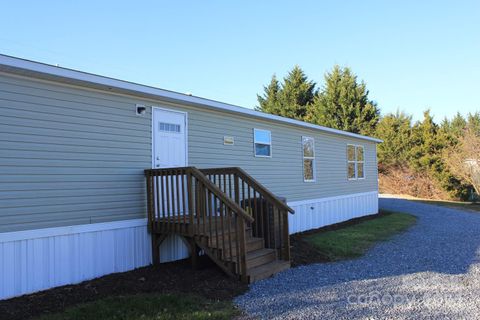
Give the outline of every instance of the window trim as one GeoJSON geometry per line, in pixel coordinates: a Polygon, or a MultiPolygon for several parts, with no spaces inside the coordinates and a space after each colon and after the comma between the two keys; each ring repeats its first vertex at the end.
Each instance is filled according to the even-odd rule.
{"type": "Polygon", "coordinates": [[[253,149],[254,157],[261,158],[272,158],[273,151],[272,144],[272,137],[271,130],[263,129],[253,128],[253,149]],[[257,142],[256,139],[256,133],[257,131],[261,131],[268,132],[269,136],[270,143],[257,142]],[[270,147],[270,155],[257,155],[256,152],[256,144],[265,145],[271,146],[270,147]]]}
{"type": "Polygon", "coordinates": [[[349,181],[358,180],[362,180],[366,179],[365,164],[365,149],[364,145],[354,144],[347,144],[346,153],[346,168],[347,178],[349,181]],[[348,177],[348,167],[350,163],[354,163],[354,170],[355,174],[353,178],[348,177]],[[354,152],[355,158],[353,161],[348,159],[348,150],[350,146],[353,146],[355,151],[354,152]],[[359,147],[363,149],[363,160],[361,161],[357,160],[357,148],[360,148],[359,147]],[[358,178],[358,164],[362,164],[363,168],[363,177],[358,178]]]}
{"type": "Polygon", "coordinates": [[[301,138],[301,142],[302,162],[302,171],[303,181],[306,183],[315,183],[316,181],[316,158],[315,145],[315,141],[314,137],[306,136],[302,136],[301,138]],[[313,142],[313,157],[306,157],[304,153],[304,139],[311,139],[313,142]],[[305,160],[312,160],[313,165],[312,166],[313,175],[313,179],[309,180],[310,179],[305,179],[305,160]]]}

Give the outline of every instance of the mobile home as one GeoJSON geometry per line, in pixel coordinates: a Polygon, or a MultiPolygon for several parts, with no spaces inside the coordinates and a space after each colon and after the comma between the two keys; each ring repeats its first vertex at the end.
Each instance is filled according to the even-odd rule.
{"type": "MultiPolygon", "coordinates": [[[[279,209],[289,211],[282,235],[299,232],[378,212],[378,191],[376,149],[377,139],[259,112],[216,101],[8,56],[0,55],[0,300],[57,286],[74,283],[111,273],[127,271],[152,263],[152,245],[159,244],[159,256],[153,258],[163,262],[187,258],[190,251],[181,230],[190,234],[188,212],[200,212],[198,208],[210,208],[214,218],[197,220],[197,229],[206,228],[204,240],[211,243],[216,236],[205,236],[210,230],[207,223],[221,223],[220,218],[238,219],[241,211],[247,225],[254,219],[246,206],[253,201],[285,199],[285,205],[277,204],[279,209]],[[176,208],[179,227],[164,225],[158,228],[173,228],[153,242],[147,215],[155,217],[165,204],[164,194],[176,190],[163,216],[170,218],[169,208],[176,208]],[[197,196],[203,191],[203,198],[190,199],[189,192],[194,190],[197,196]],[[240,176],[244,178],[241,185],[234,183],[240,176]]],[[[267,233],[265,227],[257,225],[252,232],[267,233]]],[[[281,246],[286,250],[288,241],[281,246]]]]}

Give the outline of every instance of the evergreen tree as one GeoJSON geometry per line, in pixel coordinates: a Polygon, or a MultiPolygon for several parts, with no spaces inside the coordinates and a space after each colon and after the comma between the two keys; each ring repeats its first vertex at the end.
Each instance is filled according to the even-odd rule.
{"type": "Polygon", "coordinates": [[[433,118],[430,113],[430,109],[424,112],[424,120],[416,123],[412,129],[411,141],[413,146],[410,151],[410,162],[414,169],[419,170],[417,171],[425,170],[429,171],[436,163],[440,158],[438,154],[440,147],[436,138],[438,127],[433,120],[433,118]]]}
{"type": "Polygon", "coordinates": [[[383,142],[377,146],[378,163],[384,167],[393,166],[408,166],[409,151],[411,147],[411,143],[410,138],[412,129],[411,124],[412,117],[404,113],[397,110],[397,112],[395,113],[388,114],[381,118],[376,128],[376,137],[383,140],[383,142]]]}
{"type": "Polygon", "coordinates": [[[467,119],[467,123],[466,128],[470,129],[476,134],[480,136],[480,112],[476,112],[474,113],[469,113],[467,119]]]}
{"type": "Polygon", "coordinates": [[[315,94],[315,83],[309,80],[302,69],[298,66],[295,66],[283,80],[283,84],[280,84],[274,75],[268,87],[264,87],[264,96],[257,95],[259,105],[255,110],[300,120],[304,120],[306,114],[307,106],[313,102],[315,94]]]}
{"type": "Polygon", "coordinates": [[[444,118],[438,129],[438,139],[442,140],[445,146],[450,146],[454,145],[458,143],[458,139],[462,134],[467,124],[465,118],[458,112],[451,120],[444,118]]]}
{"type": "Polygon", "coordinates": [[[379,120],[380,114],[375,102],[368,99],[368,91],[364,82],[359,83],[356,77],[348,67],[342,68],[336,65],[333,70],[325,75],[325,84],[321,92],[317,95],[313,104],[309,106],[307,114],[306,120],[310,122],[329,127],[361,134],[372,134],[379,120]]]}
{"type": "Polygon", "coordinates": [[[450,129],[450,133],[457,137],[461,135],[466,127],[467,123],[467,122],[463,116],[458,112],[456,114],[450,122],[449,124],[450,129]]]}
{"type": "Polygon", "coordinates": [[[412,142],[413,146],[410,152],[410,166],[418,172],[424,172],[434,179],[441,188],[455,197],[465,199],[468,195],[468,190],[469,186],[462,182],[460,178],[452,174],[446,165],[442,156],[443,150],[458,142],[458,139],[454,137],[455,130],[462,125],[461,116],[455,118],[454,124],[445,122],[445,120],[440,127],[434,122],[429,110],[424,112],[424,118],[422,122],[417,122],[412,129],[412,142]]]}
{"type": "Polygon", "coordinates": [[[284,79],[284,81],[280,95],[283,106],[289,106],[290,112],[290,117],[302,120],[305,118],[307,107],[309,105],[313,102],[315,94],[315,83],[309,80],[303,71],[299,66],[295,66],[284,79]]]}
{"type": "Polygon", "coordinates": [[[280,85],[277,79],[275,74],[274,74],[269,85],[264,87],[264,96],[257,95],[257,99],[259,103],[259,107],[254,108],[258,111],[261,111],[267,113],[273,114],[280,115],[282,106],[281,107],[279,92],[280,94],[280,85]]]}

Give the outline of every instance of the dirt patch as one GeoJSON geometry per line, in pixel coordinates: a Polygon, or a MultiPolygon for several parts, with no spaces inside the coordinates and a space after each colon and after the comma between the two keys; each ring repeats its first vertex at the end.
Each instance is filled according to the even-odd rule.
{"type": "Polygon", "coordinates": [[[291,238],[291,262],[292,267],[314,263],[329,262],[329,258],[318,250],[303,237],[299,235],[292,235],[291,238]]]}
{"type": "Polygon", "coordinates": [[[129,272],[113,274],[75,285],[69,285],[11,299],[0,301],[0,320],[7,320],[27,319],[45,314],[63,311],[66,307],[107,297],[119,295],[130,295],[142,293],[184,293],[197,294],[210,299],[221,300],[230,300],[248,289],[247,285],[226,276],[223,272],[210,262],[206,260],[202,262],[202,266],[195,271],[187,260],[175,262],[162,264],[158,266],[151,266],[138,269],[129,272]]]}
{"type": "Polygon", "coordinates": [[[291,250],[291,255],[292,259],[291,263],[292,267],[316,263],[332,262],[332,261],[328,256],[324,254],[306,239],[310,235],[336,230],[360,223],[366,221],[377,218],[383,215],[387,215],[390,213],[381,212],[378,214],[370,215],[327,226],[291,235],[290,240],[292,249],[291,250]]]}

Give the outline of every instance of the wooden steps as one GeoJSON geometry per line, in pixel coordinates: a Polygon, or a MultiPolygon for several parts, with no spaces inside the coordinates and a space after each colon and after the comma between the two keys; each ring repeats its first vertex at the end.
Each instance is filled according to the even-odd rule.
{"type": "Polygon", "coordinates": [[[294,213],[292,209],[245,172],[239,168],[215,168],[200,170],[194,167],[181,167],[177,168],[151,169],[145,170],[147,193],[147,212],[152,243],[152,260],[154,264],[160,263],[160,243],[173,233],[184,238],[191,254],[192,264],[196,264],[198,254],[200,250],[213,260],[224,272],[244,282],[254,282],[271,276],[290,267],[290,241],[288,229],[288,213],[294,213]]]}
{"type": "MultiPolygon", "coordinates": [[[[286,261],[278,260],[276,254],[276,250],[267,248],[264,245],[264,239],[250,236],[247,236],[245,243],[246,243],[246,249],[247,281],[250,283],[267,278],[290,267],[290,262],[286,261]]],[[[230,258],[229,249],[223,250],[218,248],[222,247],[221,238],[219,238],[220,245],[217,245],[215,236],[210,244],[208,244],[208,238],[202,235],[195,238],[201,242],[201,247],[205,250],[210,250],[209,256],[216,256],[221,258],[225,263],[224,268],[235,269],[235,265],[237,262],[236,248],[232,246],[232,255],[230,258]]],[[[228,233],[226,233],[227,237],[228,239],[228,233]]]]}

